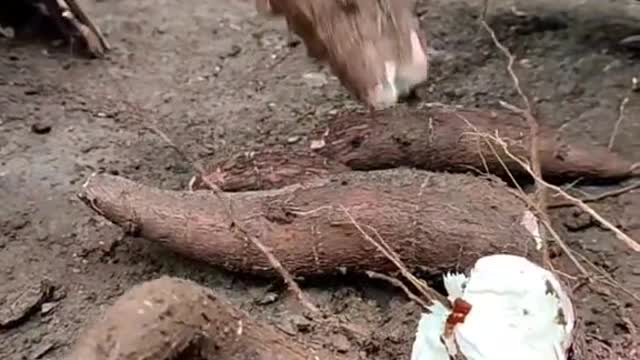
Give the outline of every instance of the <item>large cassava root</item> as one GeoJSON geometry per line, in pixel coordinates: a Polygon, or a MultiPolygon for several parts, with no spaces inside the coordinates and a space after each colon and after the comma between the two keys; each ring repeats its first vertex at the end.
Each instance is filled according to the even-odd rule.
{"type": "Polygon", "coordinates": [[[208,289],[190,281],[165,276],[136,286],[125,293],[109,308],[101,319],[85,331],[76,342],[67,360],[131,360],[150,359],[167,360],[174,359],[207,360],[244,359],[267,360],[287,360],[340,359],[337,355],[329,353],[322,349],[315,349],[294,340],[272,326],[253,319],[208,289]]]}
{"type": "MultiPolygon", "coordinates": [[[[497,181],[488,181],[461,174],[440,174],[404,169],[386,171],[352,172],[332,175],[304,185],[294,185],[277,190],[227,194],[242,226],[251,235],[260,239],[290,273],[302,276],[329,274],[345,271],[370,271],[387,272],[395,270],[394,265],[372,245],[364,239],[339,206],[344,206],[360,225],[374,237],[373,227],[411,270],[420,269],[435,273],[471,266],[480,256],[496,253],[508,253],[527,256],[534,254],[532,237],[519,223],[526,209],[524,202],[504,189],[505,185],[497,181]]],[[[176,252],[233,271],[269,276],[277,275],[263,254],[250,243],[237,235],[219,197],[207,191],[187,192],[160,190],[112,175],[93,174],[78,195],[88,206],[112,222],[135,234],[160,243],[176,252]]]]}
{"type": "MultiPolygon", "coordinates": [[[[353,112],[341,113],[331,120],[327,128],[318,129],[312,136],[313,151],[288,150],[284,148],[259,150],[242,154],[227,160],[207,166],[207,178],[226,191],[236,191],[278,188],[296,181],[311,179],[319,175],[341,172],[347,169],[360,170],[375,170],[402,167],[410,167],[433,171],[467,172],[473,169],[483,172],[488,171],[507,180],[508,176],[503,163],[516,178],[528,177],[527,171],[505,153],[502,146],[484,135],[496,136],[504,141],[512,154],[525,159],[529,157],[530,131],[524,119],[512,113],[496,111],[454,111],[438,109],[415,109],[399,106],[393,109],[376,112],[373,117],[369,113],[353,112]]],[[[604,147],[581,145],[567,142],[556,130],[541,126],[539,137],[540,162],[544,177],[551,181],[581,178],[585,180],[611,180],[622,179],[633,175],[633,164],[604,147]]],[[[192,182],[192,189],[203,189],[208,187],[197,174],[192,182]]]]}

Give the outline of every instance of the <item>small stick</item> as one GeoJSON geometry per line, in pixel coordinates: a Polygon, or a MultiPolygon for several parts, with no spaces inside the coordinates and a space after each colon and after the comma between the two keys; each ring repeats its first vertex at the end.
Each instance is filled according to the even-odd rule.
{"type": "Polygon", "coordinates": [[[622,241],[633,250],[640,253],[640,244],[631,238],[608,221],[581,200],[569,194],[557,186],[550,184],[535,174],[533,172],[525,161],[516,156],[509,151],[508,146],[503,140],[488,134],[477,134],[481,136],[487,137],[500,144],[505,152],[511,159],[515,161],[538,182],[548,188],[558,193],[590,215],[606,228],[614,232],[617,238],[622,241]]]}
{"type": "Polygon", "coordinates": [[[365,274],[370,278],[383,280],[399,288],[413,301],[420,305],[424,308],[428,308],[428,304],[414,294],[399,280],[376,272],[370,271],[366,271],[365,274]]]}
{"type": "MultiPolygon", "coordinates": [[[[533,114],[533,110],[530,99],[524,92],[520,84],[520,80],[513,68],[515,61],[515,57],[506,46],[499,41],[495,32],[488,24],[485,18],[487,13],[483,13],[481,23],[490,36],[494,44],[508,59],[507,70],[512,80],[514,87],[524,103],[524,109],[513,106],[501,101],[502,105],[519,114],[524,117],[530,129],[530,160],[531,172],[535,175],[533,179],[542,179],[542,174],[541,165],[539,157],[539,124],[533,114]]],[[[536,199],[538,203],[539,214],[545,221],[549,221],[547,210],[547,188],[536,180],[536,199]]],[[[542,244],[543,259],[545,264],[550,264],[546,240],[542,244]]],[[[485,3],[485,12],[488,5],[488,0],[485,3]]]]}
{"type": "Polygon", "coordinates": [[[261,251],[265,255],[272,266],[282,277],[288,286],[289,290],[293,292],[302,305],[312,312],[316,313],[320,311],[316,306],[312,304],[295,281],[290,273],[285,269],[281,263],[265,245],[260,240],[255,237],[250,235],[236,220],[233,211],[231,199],[224,199],[223,193],[216,184],[207,179],[204,169],[196,162],[191,160],[189,156],[184,152],[163,132],[155,126],[145,126],[160,137],[173,149],[189,163],[200,175],[203,181],[211,188],[213,192],[225,206],[225,209],[234,229],[236,229],[244,239],[249,241],[261,251]]]}
{"type": "MultiPolygon", "coordinates": [[[[458,115],[459,118],[464,121],[474,130],[474,134],[482,136],[494,155],[515,184],[519,191],[513,191],[514,194],[520,198],[540,214],[540,207],[526,195],[518,183],[513,177],[510,171],[495,149],[492,143],[493,141],[506,147],[506,143],[497,137],[493,137],[488,134],[481,134],[478,130],[465,116],[458,115]]],[[[580,262],[574,253],[561,238],[559,234],[553,228],[548,218],[539,219],[555,241],[574,264],[586,279],[589,283],[594,277],[580,262]]],[[[611,287],[617,288],[637,299],[636,295],[625,288],[607,274],[611,287]]],[[[587,259],[582,256],[583,260],[600,272],[603,272],[587,259]]],[[[506,153],[511,156],[513,155],[505,149],[506,153]]],[[[640,182],[635,184],[635,186],[640,187],[640,182]]]]}
{"type": "Polygon", "coordinates": [[[428,286],[421,280],[417,278],[410,272],[391,248],[381,237],[376,230],[369,226],[376,234],[380,241],[380,244],[368,234],[344,206],[340,205],[340,209],[344,212],[351,222],[366,240],[372,244],[392,262],[400,270],[401,274],[415,286],[429,301],[439,301],[444,306],[451,309],[451,305],[447,298],[428,286]]]}
{"type": "Polygon", "coordinates": [[[518,94],[524,102],[525,108],[521,109],[514,107],[510,107],[510,109],[524,117],[531,129],[532,135],[532,150],[531,158],[532,166],[536,174],[540,174],[540,164],[538,159],[537,136],[539,126],[533,114],[532,106],[528,96],[524,92],[520,84],[520,80],[516,74],[513,68],[515,61],[515,57],[508,48],[503,45],[498,39],[494,30],[489,26],[487,22],[483,20],[482,25],[491,37],[495,45],[508,59],[507,70],[514,84],[514,86],[518,94]]]}
{"type": "MultiPolygon", "coordinates": [[[[543,213],[540,205],[530,199],[516,180],[509,169],[501,158],[490,140],[484,137],[485,142],[490,148],[493,154],[498,160],[503,168],[507,173],[519,191],[519,192],[514,191],[514,194],[518,196],[536,211],[540,220],[559,246],[567,255],[582,274],[588,278],[591,278],[588,272],[573,255],[570,249],[553,228],[547,216],[539,216],[543,213]]],[[[481,135],[473,124],[471,124],[469,120],[462,116],[458,116],[461,118],[471,127],[472,127],[477,134],[481,135]]],[[[550,266],[550,259],[543,253],[545,264],[550,266]]],[[[546,251],[546,247],[543,242],[543,251],[546,251]]]]}
{"type": "MultiPolygon", "coordinates": [[[[640,188],[640,180],[627,186],[617,189],[606,192],[596,195],[587,197],[580,199],[583,202],[596,202],[607,198],[621,195],[636,189],[640,188]]],[[[575,203],[571,202],[557,202],[547,206],[550,208],[559,208],[566,207],[575,206],[575,203]]]]}
{"type": "Polygon", "coordinates": [[[59,5],[61,3],[67,5],[72,14],[76,17],[80,23],[88,27],[88,28],[96,37],[99,42],[99,46],[103,49],[92,49],[102,52],[111,50],[111,46],[99,29],[93,22],[80,6],[77,4],[76,0],[64,0],[62,1],[58,0],[59,5]]]}
{"type": "Polygon", "coordinates": [[[617,289],[631,297],[639,303],[640,303],[640,295],[628,289],[614,279],[613,276],[606,271],[602,269],[588,259],[583,255],[576,251],[572,251],[576,256],[581,258],[585,263],[591,267],[602,277],[608,281],[599,280],[602,282],[610,286],[615,289],[617,289]]]}
{"type": "Polygon", "coordinates": [[[615,139],[619,130],[619,127],[623,120],[624,119],[625,109],[626,106],[629,101],[629,96],[625,96],[625,97],[621,102],[618,110],[619,112],[618,117],[613,129],[608,145],[609,151],[613,148],[615,141],[615,139]]]}

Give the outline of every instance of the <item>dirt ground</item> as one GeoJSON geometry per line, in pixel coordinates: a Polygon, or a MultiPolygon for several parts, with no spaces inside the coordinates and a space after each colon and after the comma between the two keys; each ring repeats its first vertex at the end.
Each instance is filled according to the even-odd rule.
{"type": "MultiPolygon", "coordinates": [[[[80,330],[102,313],[103,309],[134,284],[165,274],[189,278],[219,291],[257,317],[266,318],[292,333],[309,331],[294,298],[274,284],[227,273],[179,257],[139,239],[121,237],[120,230],[95,215],[74,196],[89,174],[101,169],[164,188],[184,189],[193,173],[189,165],[155,135],[145,130],[143,124],[159,118],[160,126],[194,157],[213,159],[266,144],[285,143],[304,147],[306,134],[339,108],[356,105],[326,70],[308,60],[303,47],[290,44],[283,23],[257,18],[251,1],[220,0],[178,2],[163,0],[104,0],[82,2],[114,47],[106,60],[87,60],[71,56],[67,48],[55,48],[51,42],[23,44],[0,37],[0,298],[1,308],[10,296],[49,278],[56,291],[41,310],[23,323],[0,332],[0,359],[62,359],[80,330]]],[[[629,94],[632,76],[640,76],[639,55],[616,48],[608,40],[574,35],[576,29],[541,23],[520,23],[504,19],[497,28],[499,37],[522,59],[522,76],[538,107],[542,123],[559,127],[574,140],[607,145],[623,98],[629,94]]],[[[477,8],[444,0],[432,1],[421,21],[439,55],[433,62],[430,84],[418,92],[422,101],[495,108],[500,98],[516,104],[517,97],[505,70],[505,60],[476,22],[477,8]]],[[[556,226],[573,249],[601,267],[627,289],[640,294],[640,258],[575,208],[553,211],[556,226]]],[[[372,329],[387,321],[391,310],[407,301],[385,284],[348,279],[334,279],[304,285],[314,300],[353,322],[372,329]]],[[[600,283],[592,288],[584,287],[575,300],[587,330],[609,344],[633,333],[640,324],[640,302],[600,283]]],[[[596,203],[595,208],[634,238],[640,240],[640,190],[596,203]]],[[[634,161],[640,161],[640,93],[630,96],[614,149],[634,161]]],[[[347,351],[360,346],[337,332],[324,339],[338,351],[347,351]]],[[[384,358],[373,346],[369,348],[368,358],[384,358]]],[[[595,193],[609,189],[591,187],[580,190],[595,193]]],[[[401,345],[409,350],[412,339],[400,339],[401,345]]],[[[410,330],[417,319],[405,325],[410,330]]]]}

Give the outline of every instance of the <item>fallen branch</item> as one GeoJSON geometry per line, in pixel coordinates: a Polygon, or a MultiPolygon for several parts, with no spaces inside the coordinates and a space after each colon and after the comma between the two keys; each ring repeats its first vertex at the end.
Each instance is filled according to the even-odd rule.
{"type": "MultiPolygon", "coordinates": [[[[295,185],[277,190],[227,194],[248,233],[261,241],[290,273],[302,276],[341,273],[345,271],[396,272],[396,266],[373,246],[362,240],[359,232],[337,204],[344,206],[362,226],[374,226],[410,272],[419,269],[433,273],[466,268],[483,255],[497,253],[536,256],[531,235],[518,223],[526,208],[523,202],[505,190],[506,185],[459,174],[437,174],[420,171],[398,169],[363,173],[353,172],[328,176],[325,180],[304,186],[295,185]]],[[[269,276],[275,275],[273,267],[260,251],[235,231],[220,199],[209,192],[187,192],[160,190],[112,175],[94,174],[88,180],[78,196],[97,213],[128,231],[159,243],[179,253],[233,271],[269,276]]]]}
{"type": "MultiPolygon", "coordinates": [[[[400,105],[392,109],[378,112],[373,118],[366,112],[344,112],[331,119],[327,128],[318,129],[311,135],[311,147],[309,151],[288,149],[284,147],[273,149],[257,149],[251,152],[244,152],[230,159],[211,163],[205,167],[205,176],[225,191],[240,191],[274,189],[288,184],[307,181],[328,174],[344,171],[348,168],[354,170],[377,170],[401,167],[409,167],[431,171],[468,172],[470,168],[482,169],[487,168],[491,174],[510,180],[502,164],[493,155],[491,148],[486,144],[466,135],[476,129],[483,133],[497,134],[508,143],[509,151],[523,159],[530,159],[529,128],[519,115],[503,111],[483,111],[440,109],[412,109],[400,105]],[[472,127],[462,117],[470,122],[472,127]]],[[[544,178],[551,182],[577,178],[613,181],[633,176],[632,163],[611,152],[607,148],[566,142],[556,130],[540,126],[539,158],[544,178]]],[[[516,162],[508,158],[498,146],[506,167],[518,178],[532,178],[516,162]]],[[[192,182],[194,190],[206,188],[197,174],[192,182]]]]}
{"type": "Polygon", "coordinates": [[[223,360],[228,359],[275,359],[298,360],[349,358],[345,355],[332,354],[325,350],[314,348],[289,337],[272,326],[253,319],[247,314],[217,295],[211,290],[190,281],[165,276],[136,286],[125,293],[107,310],[101,320],[86,329],[75,343],[68,360],[115,360],[156,359],[160,360],[181,359],[223,360]]]}

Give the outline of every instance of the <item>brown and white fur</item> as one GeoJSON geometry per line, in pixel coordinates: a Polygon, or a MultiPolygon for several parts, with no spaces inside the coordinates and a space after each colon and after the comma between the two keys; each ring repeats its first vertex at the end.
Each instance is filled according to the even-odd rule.
{"type": "Polygon", "coordinates": [[[384,108],[394,105],[399,98],[409,94],[414,88],[427,80],[428,72],[428,60],[426,40],[413,13],[413,0],[256,0],[256,7],[260,13],[285,18],[289,29],[301,38],[310,56],[328,64],[344,86],[358,99],[373,108],[384,108]]]}

